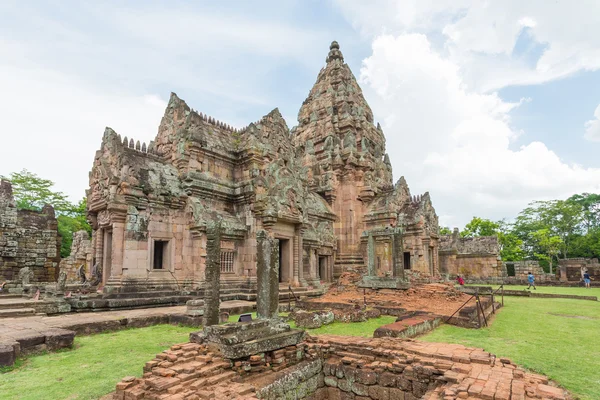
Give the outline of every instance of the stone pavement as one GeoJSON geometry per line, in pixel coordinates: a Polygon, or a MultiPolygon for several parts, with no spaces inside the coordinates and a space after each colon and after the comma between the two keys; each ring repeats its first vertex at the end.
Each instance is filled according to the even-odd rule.
{"type": "MultiPolygon", "coordinates": [[[[118,329],[124,325],[129,325],[126,321],[142,320],[156,317],[185,314],[186,306],[176,306],[172,307],[166,307],[143,309],[109,311],[93,313],[73,313],[54,316],[37,316],[0,319],[0,342],[13,341],[19,337],[29,333],[37,333],[50,329],[59,328],[73,330],[79,334],[97,333],[114,327],[118,329]]],[[[233,314],[245,309],[252,309],[255,303],[235,300],[221,303],[221,311],[229,311],[233,314]]]]}
{"type": "MultiPolygon", "coordinates": [[[[73,313],[54,316],[36,316],[0,319],[0,365],[12,365],[17,357],[22,353],[44,350],[54,350],[72,345],[75,334],[89,334],[116,330],[128,327],[142,327],[169,323],[176,324],[180,323],[191,326],[199,326],[201,322],[201,317],[190,316],[186,315],[186,306],[156,308],[83,313],[73,313]]],[[[240,301],[236,300],[221,303],[221,311],[226,311],[233,314],[252,310],[255,306],[255,302],[240,301]]]]}

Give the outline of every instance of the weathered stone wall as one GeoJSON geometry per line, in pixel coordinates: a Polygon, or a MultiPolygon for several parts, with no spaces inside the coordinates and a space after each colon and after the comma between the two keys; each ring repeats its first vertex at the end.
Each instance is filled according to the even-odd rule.
{"type": "Polygon", "coordinates": [[[593,280],[594,281],[600,281],[600,264],[597,259],[577,258],[572,258],[566,259],[559,260],[559,270],[560,280],[564,282],[570,281],[574,282],[582,281],[584,272],[587,271],[593,280]]]}
{"type": "Polygon", "coordinates": [[[29,267],[33,274],[32,282],[54,282],[58,276],[58,267],[60,260],[60,252],[61,238],[58,233],[57,222],[53,208],[47,204],[41,211],[17,210],[13,196],[11,183],[2,179],[0,183],[0,280],[18,280],[19,270],[24,267],[29,267]]]}
{"type": "Polygon", "coordinates": [[[495,236],[473,237],[466,238],[460,237],[458,229],[455,229],[452,235],[440,235],[440,242],[439,254],[440,262],[440,268],[443,273],[451,275],[459,275],[470,279],[474,278],[481,279],[496,277],[500,277],[505,274],[502,262],[500,260],[500,251],[498,238],[495,236]]]}
{"type": "Polygon", "coordinates": [[[441,267],[441,271],[450,275],[459,275],[465,278],[477,278],[484,279],[492,277],[501,277],[504,273],[503,263],[495,255],[476,254],[456,254],[444,252],[440,252],[441,267]]]}
{"type": "Polygon", "coordinates": [[[86,231],[82,230],[83,231],[74,232],[72,242],[70,255],[60,261],[60,270],[67,272],[67,281],[80,281],[80,276],[78,276],[78,270],[83,264],[83,269],[87,279],[90,279],[91,275],[92,261],[92,250],[91,239],[86,231]]]}
{"type": "Polygon", "coordinates": [[[454,235],[440,235],[440,251],[456,251],[461,254],[488,254],[499,255],[499,242],[497,236],[467,237],[458,237],[454,235]]]}
{"type": "Polygon", "coordinates": [[[508,262],[504,263],[506,269],[508,268],[506,264],[513,264],[515,272],[515,278],[520,279],[526,280],[529,273],[533,273],[538,278],[543,275],[545,275],[543,268],[540,266],[538,261],[534,260],[524,260],[526,261],[512,262],[513,263],[508,262]]]}

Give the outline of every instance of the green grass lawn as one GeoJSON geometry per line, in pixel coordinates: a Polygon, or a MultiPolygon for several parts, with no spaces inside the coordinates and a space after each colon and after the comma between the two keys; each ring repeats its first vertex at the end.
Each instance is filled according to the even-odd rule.
{"type": "Polygon", "coordinates": [[[159,325],[150,327],[97,334],[91,336],[75,337],[75,349],[32,356],[18,362],[16,367],[11,371],[0,374],[0,398],[8,400],[30,400],[97,399],[114,390],[116,383],[125,376],[141,376],[144,363],[173,344],[187,342],[189,333],[199,329],[166,325],[159,325]]]}
{"type": "MultiPolygon", "coordinates": [[[[595,287],[588,289],[581,287],[559,287],[541,286],[537,286],[536,290],[531,289],[532,292],[555,294],[577,295],[584,296],[597,296],[600,300],[600,288],[595,287]]],[[[528,285],[505,285],[504,287],[509,290],[525,290],[528,285]]],[[[483,285],[469,284],[465,286],[491,286],[495,291],[500,285],[483,285]]]]}
{"type": "Polygon", "coordinates": [[[505,297],[505,308],[500,311],[489,328],[473,330],[444,325],[419,339],[426,341],[456,343],[482,348],[499,356],[507,357],[523,367],[545,374],[584,400],[600,399],[600,348],[598,344],[600,329],[600,303],[588,301],[563,299],[545,299],[510,297],[505,297]]]}

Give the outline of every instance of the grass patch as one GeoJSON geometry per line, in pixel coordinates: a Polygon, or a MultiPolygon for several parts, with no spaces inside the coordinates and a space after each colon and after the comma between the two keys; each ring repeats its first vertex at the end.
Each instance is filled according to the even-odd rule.
{"type": "Polygon", "coordinates": [[[419,339],[426,341],[456,343],[482,348],[499,356],[508,357],[521,366],[544,374],[557,382],[582,399],[589,400],[600,398],[600,347],[596,346],[600,329],[600,304],[596,302],[564,299],[545,299],[510,297],[505,297],[505,307],[497,315],[495,320],[489,328],[473,330],[444,325],[419,339]]]}
{"type": "MultiPolygon", "coordinates": [[[[588,296],[597,296],[600,300],[600,288],[595,287],[588,289],[581,287],[563,287],[541,286],[537,286],[536,290],[531,289],[530,291],[536,293],[559,294],[569,295],[588,296]]],[[[510,290],[525,290],[527,287],[527,285],[504,285],[505,289],[510,290]]],[[[483,285],[469,284],[465,286],[491,286],[495,291],[500,285],[483,285]]]]}
{"type": "Polygon", "coordinates": [[[187,342],[189,333],[199,329],[194,328],[165,325],[158,325],[150,327],[103,333],[90,336],[75,337],[74,349],[32,356],[19,360],[16,366],[10,371],[0,375],[0,398],[8,400],[68,399],[72,400],[97,399],[114,390],[116,383],[122,378],[129,375],[141,376],[143,364],[173,344],[187,342]]]}

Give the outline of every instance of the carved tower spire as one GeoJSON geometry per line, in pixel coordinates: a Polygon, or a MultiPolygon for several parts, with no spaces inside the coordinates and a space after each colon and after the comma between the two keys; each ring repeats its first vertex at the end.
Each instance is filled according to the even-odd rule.
{"type": "Polygon", "coordinates": [[[313,170],[311,185],[312,189],[326,198],[338,216],[340,222],[336,228],[341,238],[341,252],[358,252],[363,225],[362,220],[365,204],[369,203],[376,194],[392,187],[391,166],[384,162],[385,142],[383,131],[374,124],[372,111],[364,97],[354,75],[344,60],[339,44],[335,41],[330,44],[325,67],[320,72],[314,85],[299,111],[298,124],[293,133],[293,142],[297,152],[303,157],[304,164],[313,170]]]}

